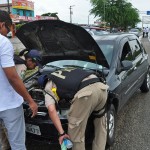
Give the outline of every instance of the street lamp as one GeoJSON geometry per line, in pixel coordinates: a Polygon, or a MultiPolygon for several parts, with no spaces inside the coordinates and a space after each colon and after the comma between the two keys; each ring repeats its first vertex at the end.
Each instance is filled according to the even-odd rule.
{"type": "Polygon", "coordinates": [[[105,5],[105,0],[104,1],[104,29],[105,27],[105,7],[106,3],[105,5]]]}
{"type": "Polygon", "coordinates": [[[89,19],[90,13],[88,16],[88,25],[89,27],[89,23],[90,17],[89,19]]]}
{"type": "Polygon", "coordinates": [[[72,7],[74,7],[76,5],[72,5],[69,7],[70,11],[70,23],[72,23],[72,16],[73,12],[72,11],[72,7]]]}

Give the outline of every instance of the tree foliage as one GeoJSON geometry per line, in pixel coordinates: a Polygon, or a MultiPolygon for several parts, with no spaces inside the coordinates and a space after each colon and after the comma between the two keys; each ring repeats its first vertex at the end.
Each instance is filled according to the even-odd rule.
{"type": "Polygon", "coordinates": [[[127,2],[127,0],[90,0],[91,3],[93,7],[91,10],[91,13],[98,17],[100,17],[101,21],[105,22],[110,24],[111,27],[120,27],[125,29],[129,26],[135,27],[134,26],[139,22],[140,22],[138,11],[137,9],[133,7],[131,3],[127,2]]]}
{"type": "Polygon", "coordinates": [[[40,16],[45,16],[54,17],[58,19],[59,21],[59,18],[57,14],[59,13],[55,12],[57,13],[49,13],[51,12],[43,14],[40,16]]]}

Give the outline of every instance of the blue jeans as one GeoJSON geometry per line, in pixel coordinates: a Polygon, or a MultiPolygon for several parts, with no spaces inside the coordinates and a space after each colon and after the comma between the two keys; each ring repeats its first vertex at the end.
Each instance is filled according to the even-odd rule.
{"type": "Polygon", "coordinates": [[[24,114],[22,105],[16,108],[10,109],[4,111],[0,111],[0,121],[4,121],[3,122],[7,130],[8,138],[10,145],[12,150],[26,150],[25,143],[25,129],[24,114]]]}

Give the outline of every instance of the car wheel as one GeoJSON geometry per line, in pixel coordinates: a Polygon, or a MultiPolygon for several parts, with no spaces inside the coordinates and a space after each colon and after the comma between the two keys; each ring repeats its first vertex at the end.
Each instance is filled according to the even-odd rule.
{"type": "Polygon", "coordinates": [[[148,92],[150,88],[150,82],[149,84],[150,81],[149,76],[150,78],[149,73],[150,72],[148,72],[145,79],[144,80],[142,86],[140,88],[141,92],[148,92]]]}
{"type": "Polygon", "coordinates": [[[116,113],[115,108],[113,104],[111,104],[107,112],[107,147],[111,146],[114,142],[115,135],[116,121],[116,113]]]}

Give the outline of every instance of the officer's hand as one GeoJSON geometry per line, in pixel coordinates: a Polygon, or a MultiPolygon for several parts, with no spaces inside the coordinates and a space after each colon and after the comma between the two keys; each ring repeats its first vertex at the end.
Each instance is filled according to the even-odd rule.
{"type": "Polygon", "coordinates": [[[64,135],[59,137],[59,144],[61,145],[62,144],[64,139],[70,139],[69,135],[67,134],[64,135]]]}
{"type": "Polygon", "coordinates": [[[37,104],[34,102],[34,99],[33,101],[29,103],[29,106],[32,112],[32,114],[31,118],[35,116],[37,114],[38,108],[37,104]]]}

